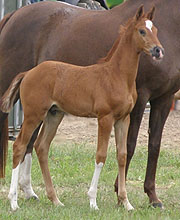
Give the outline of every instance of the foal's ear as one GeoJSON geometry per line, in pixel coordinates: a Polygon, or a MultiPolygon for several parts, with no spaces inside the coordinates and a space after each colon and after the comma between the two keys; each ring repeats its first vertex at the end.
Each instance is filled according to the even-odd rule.
{"type": "Polygon", "coordinates": [[[150,20],[152,21],[154,17],[155,7],[154,5],[148,13],[147,13],[146,17],[150,20]]]}
{"type": "Polygon", "coordinates": [[[144,14],[144,7],[142,4],[137,11],[135,16],[136,20],[139,20],[144,14]]]}

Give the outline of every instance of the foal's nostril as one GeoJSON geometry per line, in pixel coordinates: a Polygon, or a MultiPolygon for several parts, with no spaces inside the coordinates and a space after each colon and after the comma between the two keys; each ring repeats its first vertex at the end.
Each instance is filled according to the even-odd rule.
{"type": "Polygon", "coordinates": [[[160,49],[157,47],[155,50],[155,51],[158,55],[160,53],[160,49]]]}
{"type": "Polygon", "coordinates": [[[160,47],[156,46],[155,46],[152,51],[152,56],[156,58],[160,58],[160,56],[164,54],[164,52],[160,47]]]}

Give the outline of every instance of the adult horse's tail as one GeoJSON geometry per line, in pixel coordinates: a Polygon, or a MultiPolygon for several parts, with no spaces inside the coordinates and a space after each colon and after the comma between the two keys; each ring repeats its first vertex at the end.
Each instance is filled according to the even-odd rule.
{"type": "MultiPolygon", "coordinates": [[[[7,114],[0,112],[0,178],[3,178],[5,175],[5,170],[6,160],[8,148],[8,119],[7,114]]],[[[0,22],[0,35],[3,29],[3,28],[14,13],[13,11],[12,13],[6,14],[2,20],[0,22]]],[[[1,92],[3,92],[2,90],[1,92]]],[[[1,93],[0,95],[2,95],[1,93]]]]}
{"type": "Polygon", "coordinates": [[[5,176],[5,168],[7,155],[8,149],[8,121],[7,114],[2,114],[4,113],[0,112],[0,178],[4,178],[5,176]]]}

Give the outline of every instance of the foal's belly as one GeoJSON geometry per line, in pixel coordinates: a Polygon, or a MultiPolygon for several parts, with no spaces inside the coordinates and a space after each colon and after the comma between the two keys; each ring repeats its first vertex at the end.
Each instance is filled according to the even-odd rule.
{"type": "Polygon", "coordinates": [[[93,109],[93,103],[94,103],[91,97],[73,93],[72,94],[70,90],[69,94],[62,96],[61,95],[55,100],[60,110],[67,113],[71,114],[75,116],[84,117],[96,117],[96,114],[93,109]]]}
{"type": "Polygon", "coordinates": [[[71,103],[73,104],[69,103],[67,104],[62,103],[58,103],[59,106],[58,106],[61,110],[61,111],[71,114],[75,116],[82,117],[90,117],[95,118],[97,117],[96,113],[92,110],[92,106],[91,105],[87,103],[83,103],[80,105],[79,105],[76,103],[71,103]]]}

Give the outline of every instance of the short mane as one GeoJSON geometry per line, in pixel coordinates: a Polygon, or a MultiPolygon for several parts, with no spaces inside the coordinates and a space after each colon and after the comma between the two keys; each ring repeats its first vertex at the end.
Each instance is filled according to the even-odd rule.
{"type": "Polygon", "coordinates": [[[119,32],[118,31],[119,35],[118,37],[115,41],[112,47],[107,54],[106,57],[100,58],[97,63],[100,64],[98,63],[103,63],[108,62],[111,58],[113,54],[116,50],[122,37],[131,23],[133,22],[133,18],[130,18],[126,23],[125,25],[120,25],[119,32]]]}
{"type": "Polygon", "coordinates": [[[97,63],[100,64],[98,63],[103,63],[108,62],[111,58],[119,43],[121,38],[120,35],[119,36],[115,41],[112,47],[107,54],[106,57],[100,58],[97,63]]]}

